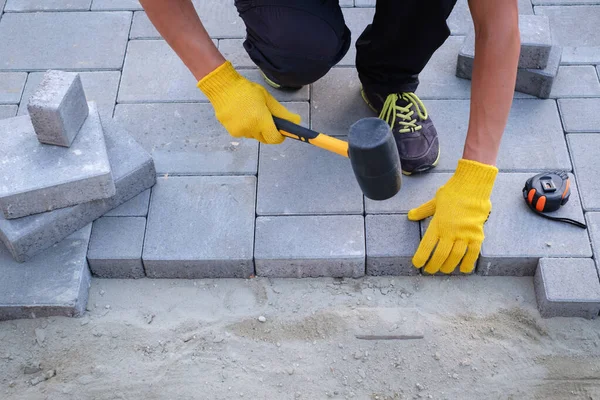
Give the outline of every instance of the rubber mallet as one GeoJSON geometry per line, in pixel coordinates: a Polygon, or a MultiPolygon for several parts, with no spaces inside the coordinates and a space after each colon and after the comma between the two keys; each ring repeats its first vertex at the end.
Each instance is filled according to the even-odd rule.
{"type": "Polygon", "coordinates": [[[400,191],[402,181],[401,164],[395,141],[389,125],[385,121],[374,117],[360,119],[350,127],[347,142],[309,129],[280,118],[273,117],[277,128],[284,136],[305,142],[343,156],[349,158],[356,178],[362,191],[367,198],[374,200],[386,200],[396,195],[400,191]]]}

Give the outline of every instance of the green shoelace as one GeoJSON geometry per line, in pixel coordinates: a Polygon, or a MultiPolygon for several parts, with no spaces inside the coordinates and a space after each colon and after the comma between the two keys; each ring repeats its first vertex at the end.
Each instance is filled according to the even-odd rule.
{"type": "Polygon", "coordinates": [[[424,120],[428,118],[427,110],[421,100],[413,93],[401,93],[401,97],[397,94],[391,94],[387,96],[379,118],[384,120],[392,127],[394,127],[396,122],[396,117],[401,118],[397,123],[402,126],[399,130],[400,133],[406,133],[420,130],[422,126],[417,124],[417,119],[413,117],[415,111],[412,109],[413,105],[420,119],[424,120]],[[399,99],[405,100],[408,104],[404,107],[397,105],[399,99]]]}

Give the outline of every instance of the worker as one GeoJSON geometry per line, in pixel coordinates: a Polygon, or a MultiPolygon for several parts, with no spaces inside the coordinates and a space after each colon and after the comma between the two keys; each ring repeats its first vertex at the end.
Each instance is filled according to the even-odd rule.
{"type": "MultiPolygon", "coordinates": [[[[408,219],[416,221],[432,216],[430,224],[413,258],[413,265],[430,273],[451,273],[457,268],[463,273],[472,273],[484,239],[484,225],[491,211],[491,194],[498,172],[496,164],[500,144],[512,103],[520,48],[517,0],[469,0],[475,35],[475,57],[472,76],[469,124],[463,151],[453,174],[438,190],[431,200],[408,212],[408,219]]],[[[419,75],[433,54],[451,34],[446,22],[457,0],[377,0],[374,19],[356,39],[356,67],[364,101],[391,126],[405,174],[422,173],[435,167],[441,157],[437,132],[424,104],[415,93],[419,83],[419,75]]],[[[338,0],[234,0],[235,6],[246,27],[245,51],[260,70],[267,84],[282,90],[299,88],[317,81],[344,57],[351,45],[351,34],[345,23],[338,0]]],[[[198,81],[197,85],[214,107],[216,117],[231,136],[252,138],[266,144],[280,144],[285,138],[275,127],[272,115],[300,124],[300,116],[289,111],[260,85],[241,76],[211,40],[190,0],[140,0],[151,22],[198,81]]],[[[231,6],[224,0],[222,7],[231,6]]]]}

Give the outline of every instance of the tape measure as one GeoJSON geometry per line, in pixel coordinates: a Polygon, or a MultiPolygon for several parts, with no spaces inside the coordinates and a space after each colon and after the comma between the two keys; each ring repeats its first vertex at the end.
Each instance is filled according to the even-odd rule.
{"type": "Polygon", "coordinates": [[[584,229],[588,228],[585,224],[568,218],[552,217],[543,213],[556,211],[568,202],[571,194],[569,177],[567,173],[562,171],[553,171],[539,174],[532,177],[527,180],[523,189],[523,196],[530,209],[542,217],[552,220],[569,223],[584,229]]]}

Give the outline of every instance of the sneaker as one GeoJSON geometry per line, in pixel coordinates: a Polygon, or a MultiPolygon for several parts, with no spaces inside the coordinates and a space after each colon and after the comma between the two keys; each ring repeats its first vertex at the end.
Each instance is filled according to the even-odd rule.
{"type": "Polygon", "coordinates": [[[290,86],[284,86],[278,83],[266,76],[266,75],[263,71],[259,69],[260,72],[265,82],[270,86],[276,89],[283,90],[298,90],[302,87],[290,86]]]}
{"type": "Polygon", "coordinates": [[[362,97],[373,110],[379,114],[379,118],[384,120],[391,126],[399,152],[402,165],[402,170],[405,175],[409,175],[430,170],[438,164],[440,155],[439,143],[436,130],[422,101],[412,92],[407,92],[395,94],[390,94],[385,97],[375,93],[367,93],[361,89],[362,97]]]}

